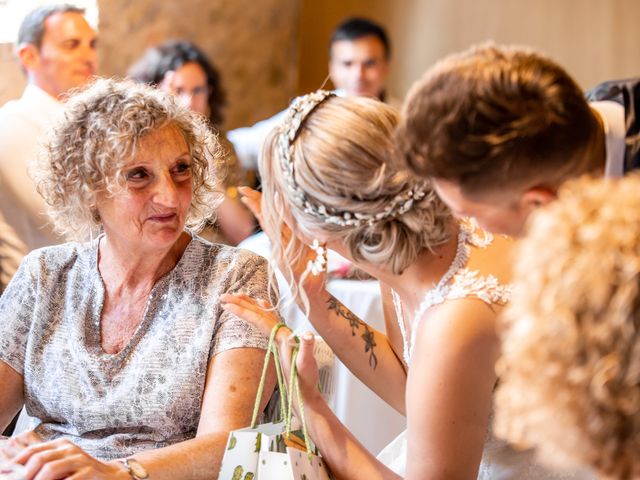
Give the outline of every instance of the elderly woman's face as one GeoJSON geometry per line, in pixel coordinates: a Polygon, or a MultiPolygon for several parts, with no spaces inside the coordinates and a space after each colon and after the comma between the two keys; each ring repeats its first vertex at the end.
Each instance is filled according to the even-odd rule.
{"type": "Polygon", "coordinates": [[[177,127],[170,125],[151,132],[140,139],[136,156],[127,162],[123,171],[126,179],[126,187],[112,195],[103,195],[99,198],[97,206],[107,237],[125,245],[130,245],[143,250],[168,248],[174,244],[182,233],[192,198],[192,185],[191,158],[188,146],[182,134],[177,127]]]}

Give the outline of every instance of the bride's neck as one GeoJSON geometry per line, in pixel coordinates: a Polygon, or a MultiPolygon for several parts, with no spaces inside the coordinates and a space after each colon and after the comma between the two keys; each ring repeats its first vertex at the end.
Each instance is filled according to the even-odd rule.
{"type": "Polygon", "coordinates": [[[457,252],[459,225],[455,222],[450,237],[445,243],[435,247],[432,251],[425,249],[419,254],[415,261],[400,274],[394,274],[388,270],[381,271],[378,278],[398,294],[408,312],[417,309],[424,297],[425,293],[435,287],[448,270],[453,262],[457,252]]]}

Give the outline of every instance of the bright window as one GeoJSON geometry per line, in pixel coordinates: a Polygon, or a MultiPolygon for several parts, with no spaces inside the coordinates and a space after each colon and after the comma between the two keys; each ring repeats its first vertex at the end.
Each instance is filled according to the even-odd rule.
{"type": "MultiPolygon", "coordinates": [[[[62,1],[54,0],[0,0],[0,43],[13,43],[16,41],[19,27],[24,17],[31,11],[37,7],[54,3],[63,3],[62,1]]],[[[71,4],[85,9],[87,19],[92,26],[97,27],[98,13],[97,0],[74,0],[71,4]]]]}

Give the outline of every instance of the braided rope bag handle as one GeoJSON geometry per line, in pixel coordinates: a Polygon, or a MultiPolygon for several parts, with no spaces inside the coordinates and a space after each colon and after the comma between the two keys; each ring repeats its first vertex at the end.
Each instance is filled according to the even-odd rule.
{"type": "MultiPolygon", "coordinates": [[[[306,451],[310,462],[311,462],[313,454],[305,418],[304,407],[302,396],[300,391],[296,361],[299,351],[299,345],[295,345],[292,349],[291,362],[291,367],[289,379],[289,393],[288,395],[284,382],[284,372],[279,357],[279,351],[275,341],[276,335],[280,328],[287,326],[281,322],[274,326],[271,332],[262,372],[255,403],[252,417],[251,428],[256,428],[260,404],[264,388],[269,361],[269,356],[273,355],[276,370],[276,374],[282,399],[281,404],[281,417],[285,424],[285,438],[290,438],[293,412],[293,396],[295,391],[295,393],[299,408],[306,451]]],[[[295,339],[299,343],[297,335],[295,339]]]]}
{"type": "Polygon", "coordinates": [[[276,374],[281,397],[281,403],[280,407],[281,421],[286,422],[287,416],[287,392],[284,380],[284,373],[280,361],[278,349],[275,340],[276,335],[279,329],[286,326],[282,321],[274,326],[270,334],[267,350],[264,361],[262,373],[252,415],[251,428],[255,428],[256,426],[267,373],[270,354],[274,359],[276,374]]]}
{"type": "MultiPolygon", "coordinates": [[[[312,462],[313,453],[311,448],[311,444],[308,432],[305,416],[304,406],[299,386],[298,373],[296,361],[299,351],[299,345],[297,344],[292,348],[291,363],[291,368],[289,382],[289,392],[287,418],[285,424],[285,434],[287,439],[290,436],[293,411],[293,396],[295,392],[300,414],[300,421],[302,425],[303,434],[307,455],[310,462],[312,462]]],[[[295,337],[298,344],[299,342],[298,337],[295,337]]]]}

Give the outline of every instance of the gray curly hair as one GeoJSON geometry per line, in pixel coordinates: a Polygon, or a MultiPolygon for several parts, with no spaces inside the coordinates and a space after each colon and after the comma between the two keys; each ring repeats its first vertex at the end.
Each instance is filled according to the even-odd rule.
{"type": "Polygon", "coordinates": [[[72,95],[65,106],[64,115],[52,130],[40,156],[38,168],[34,173],[39,192],[49,207],[49,213],[56,231],[69,239],[84,240],[99,232],[102,227],[96,207],[97,194],[108,192],[111,196],[126,187],[123,170],[126,161],[135,155],[141,138],[152,131],[156,131],[168,125],[176,126],[183,135],[192,158],[192,182],[193,194],[186,225],[197,230],[211,218],[223,195],[217,193],[224,171],[224,155],[216,136],[208,127],[205,118],[177,105],[171,96],[146,85],[111,79],[100,79],[72,95]]]}

